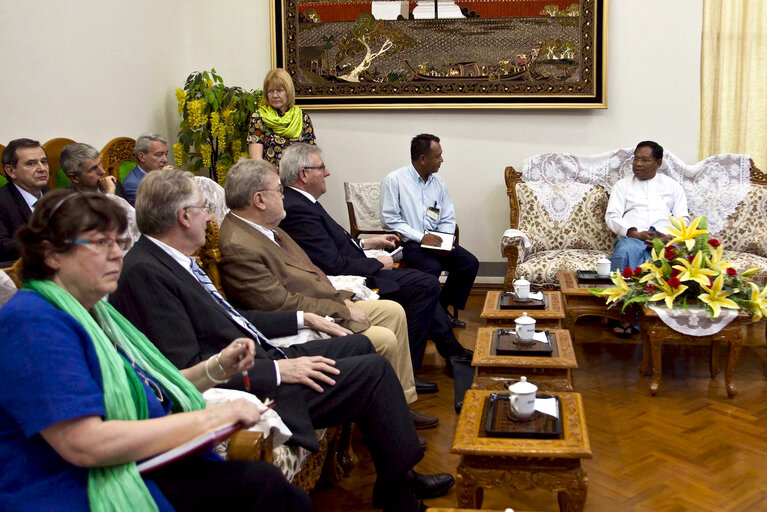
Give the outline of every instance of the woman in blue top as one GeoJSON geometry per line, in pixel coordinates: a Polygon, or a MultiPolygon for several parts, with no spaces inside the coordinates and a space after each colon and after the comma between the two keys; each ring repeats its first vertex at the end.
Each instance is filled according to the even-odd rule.
{"type": "Polygon", "coordinates": [[[127,225],[123,210],[103,195],[61,190],[49,192],[39,201],[29,222],[16,234],[21,243],[24,286],[0,311],[0,454],[0,510],[95,510],[267,510],[314,510],[304,491],[288,483],[276,467],[264,462],[226,462],[207,457],[189,456],[142,476],[136,469],[136,462],[164,452],[214,428],[237,422],[249,427],[261,419],[258,407],[243,400],[206,410],[200,392],[252,366],[255,349],[252,340],[239,339],[207,361],[179,373],[142,334],[101,298],[116,289],[126,240],[118,238],[127,225]]]}

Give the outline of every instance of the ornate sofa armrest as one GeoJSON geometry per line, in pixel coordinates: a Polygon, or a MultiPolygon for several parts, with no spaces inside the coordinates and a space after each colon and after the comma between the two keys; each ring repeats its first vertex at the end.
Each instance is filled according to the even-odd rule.
{"type": "Polygon", "coordinates": [[[507,271],[504,280],[504,289],[511,290],[513,286],[517,265],[525,261],[529,255],[531,243],[528,237],[523,231],[516,229],[507,229],[504,233],[501,239],[501,255],[507,258],[507,271]]]}

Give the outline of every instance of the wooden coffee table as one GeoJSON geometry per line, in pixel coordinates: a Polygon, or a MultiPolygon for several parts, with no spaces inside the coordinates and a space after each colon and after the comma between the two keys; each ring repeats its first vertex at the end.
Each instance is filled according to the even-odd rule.
{"type": "Polygon", "coordinates": [[[557,392],[549,393],[560,397],[562,408],[563,439],[527,439],[484,436],[486,403],[492,390],[468,390],[465,396],[451,452],[462,455],[457,471],[457,484],[458,506],[462,508],[481,508],[485,489],[500,487],[520,491],[540,488],[557,493],[560,512],[575,512],[583,510],[587,494],[588,480],[585,472],[581,466],[581,459],[591,458],[592,454],[587,433],[581,395],[577,393],[557,392]]]}
{"type": "Polygon", "coordinates": [[[550,329],[553,349],[552,356],[496,355],[492,342],[493,336],[498,328],[483,327],[478,329],[472,365],[476,368],[472,389],[484,389],[506,391],[509,380],[515,380],[524,375],[542,391],[572,391],[572,369],[578,367],[569,332],[563,329],[550,329]]]}
{"type": "Polygon", "coordinates": [[[562,296],[559,291],[547,291],[543,292],[547,300],[547,307],[544,309],[500,309],[498,306],[500,296],[502,292],[497,290],[487,292],[485,303],[480,318],[485,319],[488,325],[493,324],[513,324],[515,319],[521,316],[523,312],[527,312],[529,316],[536,320],[536,329],[555,328],[561,328],[562,322],[565,318],[565,311],[562,296]]]}
{"type": "Polygon", "coordinates": [[[623,322],[630,321],[635,321],[622,314],[619,306],[607,309],[605,298],[593,295],[588,288],[606,288],[612,285],[605,284],[581,283],[577,280],[575,271],[560,271],[557,275],[564,301],[565,313],[565,328],[571,329],[576,320],[582,316],[595,316],[615,319],[623,322]]]}
{"type": "MultiPolygon", "coordinates": [[[[664,342],[670,342],[676,344],[710,344],[710,375],[713,380],[719,372],[718,355],[718,343],[723,340],[729,343],[729,349],[725,374],[725,383],[728,396],[731,398],[737,395],[737,389],[734,383],[734,376],[735,368],[743,342],[742,327],[753,323],[749,314],[742,311],[734,320],[718,333],[708,336],[691,336],[676,331],[667,326],[659,317],[655,311],[647,307],[643,307],[640,314],[640,333],[643,345],[642,358],[639,368],[640,375],[645,375],[652,362],[652,373],[650,387],[650,394],[654,396],[660,387],[662,363],[662,346],[664,342]]],[[[764,318],[758,322],[765,323],[764,318]]]]}

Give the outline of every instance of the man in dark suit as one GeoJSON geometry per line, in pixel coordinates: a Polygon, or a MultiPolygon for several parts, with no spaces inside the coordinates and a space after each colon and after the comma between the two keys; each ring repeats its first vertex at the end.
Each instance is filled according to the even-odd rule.
{"type": "Polygon", "coordinates": [[[2,165],[9,182],[0,189],[0,266],[10,266],[19,256],[19,248],[14,236],[15,231],[29,219],[35,204],[47,190],[49,171],[46,154],[38,141],[23,138],[10,141],[2,154],[2,165]]]}
{"type": "Polygon", "coordinates": [[[99,151],[92,146],[82,143],[74,143],[65,147],[61,152],[60,163],[62,169],[72,182],[72,188],[85,192],[99,192],[116,196],[126,200],[126,193],[121,183],[113,176],[107,174],[102,165],[99,151]]]}
{"type": "MultiPolygon", "coordinates": [[[[244,336],[256,339],[256,363],[248,373],[252,392],[261,398],[274,397],[277,411],[293,433],[291,441],[312,450],[319,449],[314,429],[355,421],[367,440],[378,476],[373,495],[374,505],[389,510],[418,510],[418,499],[444,494],[454,483],[451,475],[419,475],[411,470],[423,453],[400,386],[389,362],[374,353],[369,340],[357,334],[338,339],[321,340],[281,349],[272,346],[267,337],[296,333],[297,312],[269,313],[235,310],[212,287],[211,283],[190,256],[204,243],[208,204],[190,172],[170,170],[159,173],[151,173],[141,181],[136,207],[138,224],[143,236],[127,255],[117,291],[110,296],[110,302],[151,339],[172,363],[181,368],[187,367],[215,354],[233,340],[244,336]]],[[[245,386],[242,378],[236,377],[228,385],[242,390],[245,386]]]]}
{"type": "MultiPolygon", "coordinates": [[[[450,371],[453,358],[471,359],[471,352],[464,349],[455,338],[446,312],[439,304],[439,282],[436,277],[414,269],[393,269],[393,262],[390,256],[367,257],[362,249],[385,249],[394,247],[394,234],[364,239],[355,239],[328,214],[317,200],[326,192],[325,178],[329,175],[321,156],[321,150],[316,146],[295,142],[284,151],[280,164],[280,174],[284,187],[284,207],[287,215],[280,225],[304,250],[318,267],[327,273],[365,276],[369,287],[378,289],[381,297],[399,302],[406,310],[413,368],[420,369],[428,337],[434,341],[438,351],[446,360],[450,371]]],[[[416,379],[417,391],[421,394],[428,383],[416,379]]]]}

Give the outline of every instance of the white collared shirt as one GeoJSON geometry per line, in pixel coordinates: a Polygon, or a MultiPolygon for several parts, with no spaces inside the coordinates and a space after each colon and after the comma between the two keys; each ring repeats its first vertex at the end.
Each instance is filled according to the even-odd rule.
{"type": "Polygon", "coordinates": [[[632,175],[625,177],[616,183],[611,192],[605,216],[605,220],[609,228],[616,234],[620,236],[626,236],[627,231],[632,227],[640,231],[645,231],[652,227],[663,233],[667,233],[670,225],[669,216],[688,218],[687,198],[681,185],[667,175],[658,173],[653,178],[646,180],[641,180],[632,175]]]}
{"type": "Polygon", "coordinates": [[[35,197],[30,193],[22,188],[14,184],[21,195],[30,208],[30,210],[34,211],[34,206],[37,201],[42,197],[42,192],[39,197],[35,197]]]}
{"type": "Polygon", "coordinates": [[[300,193],[309,199],[312,203],[316,203],[317,199],[312,195],[306,191],[300,189],[295,187],[290,186],[289,188],[290,188],[300,193]]]}

